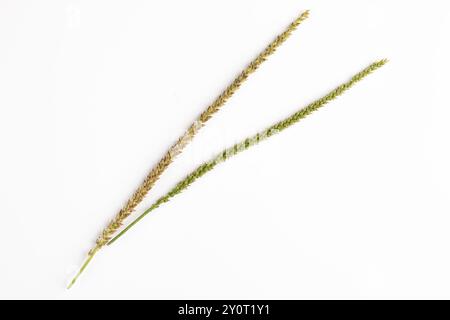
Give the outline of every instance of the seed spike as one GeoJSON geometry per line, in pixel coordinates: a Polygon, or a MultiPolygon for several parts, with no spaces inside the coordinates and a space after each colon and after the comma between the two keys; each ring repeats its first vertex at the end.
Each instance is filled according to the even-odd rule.
{"type": "Polygon", "coordinates": [[[151,207],[146,210],[137,218],[110,241],[108,245],[112,244],[127,232],[138,222],[143,219],[146,215],[184,190],[193,182],[214,168],[218,164],[247,149],[252,146],[269,137],[286,129],[338,97],[358,82],[388,62],[386,58],[373,63],[369,66],[353,76],[349,81],[337,87],[326,95],[311,103],[285,119],[269,127],[263,131],[251,137],[247,138],[231,147],[221,152],[211,160],[201,165],[182,180],[170,191],[165,195],[157,200],[151,207]]]}

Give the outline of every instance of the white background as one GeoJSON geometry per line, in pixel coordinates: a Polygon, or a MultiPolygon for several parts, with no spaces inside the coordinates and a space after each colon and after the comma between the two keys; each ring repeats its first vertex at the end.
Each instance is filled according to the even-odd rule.
{"type": "Polygon", "coordinates": [[[0,6],[0,298],[135,298],[160,299],[211,298],[257,299],[344,298],[450,298],[449,216],[450,210],[450,110],[448,90],[450,74],[450,6],[448,1],[248,1],[91,1],[1,1],[0,6]],[[141,222],[127,236],[98,255],[75,286],[69,291],[64,288],[97,236],[168,147],[256,54],[306,8],[312,13],[287,42],[256,72],[200,133],[162,177],[138,212],[144,209],[191,170],[223,148],[283,118],[327,92],[375,60],[386,57],[391,62],[338,99],[294,127],[223,164],[141,222]]]}

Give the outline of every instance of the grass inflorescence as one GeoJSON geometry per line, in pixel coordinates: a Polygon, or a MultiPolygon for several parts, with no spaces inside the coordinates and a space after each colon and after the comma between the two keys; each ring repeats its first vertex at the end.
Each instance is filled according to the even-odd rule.
{"type": "Polygon", "coordinates": [[[283,131],[320,108],[329,102],[335,99],[371,73],[384,65],[387,61],[385,58],[372,64],[355,75],[348,81],[342,84],[324,96],[308,105],[285,119],[271,126],[251,137],[249,137],[227,149],[221,152],[209,161],[202,164],[189,174],[172,188],[169,192],[157,200],[146,210],[108,243],[108,245],[113,243],[122,236],[137,223],[148,214],[190,186],[195,181],[216,167],[220,163],[253,146],[275,134],[283,131]]]}
{"type": "Polygon", "coordinates": [[[256,71],[263,62],[271,55],[289,38],[292,33],[309,15],[309,11],[304,11],[280,34],[251,62],[215,100],[211,103],[191,125],[185,132],[169,149],[159,161],[151,170],[140,185],[121,209],[105,228],[97,239],[94,247],[89,251],[85,262],[75,277],[69,284],[68,289],[72,286],[98,251],[111,240],[113,236],[138,205],[145,197],[162,174],[182,151],[189,142],[194,138],[196,134],[205,124],[234,94],[251,74],[256,71]]]}

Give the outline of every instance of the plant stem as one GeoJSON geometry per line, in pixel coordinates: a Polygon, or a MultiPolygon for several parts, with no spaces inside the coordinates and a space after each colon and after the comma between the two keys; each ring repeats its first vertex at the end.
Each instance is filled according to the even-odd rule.
{"type": "Polygon", "coordinates": [[[87,266],[91,261],[95,255],[97,251],[94,252],[89,254],[88,255],[88,256],[78,272],[71,281],[67,287],[67,289],[70,289],[74,284],[85,269],[87,266]]]}
{"type": "Polygon", "coordinates": [[[269,137],[288,128],[329,102],[335,99],[372,72],[384,65],[388,61],[384,59],[374,63],[355,75],[347,82],[339,86],[321,98],[311,103],[289,117],[271,126],[263,131],[236,144],[230,148],[226,149],[211,160],[201,165],[182,180],[164,196],[160,198],[155,202],[137,218],[110,241],[109,240],[108,245],[113,243],[127,232],[138,222],[142,219],[149,213],[181,192],[196,180],[214,168],[218,164],[269,137]]]}

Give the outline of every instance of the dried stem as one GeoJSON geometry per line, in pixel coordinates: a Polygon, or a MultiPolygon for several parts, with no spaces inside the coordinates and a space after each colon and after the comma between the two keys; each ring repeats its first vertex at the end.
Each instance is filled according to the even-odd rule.
{"type": "MultiPolygon", "coordinates": [[[[198,131],[226,102],[239,88],[244,81],[272,54],[273,54],[280,45],[286,41],[299,24],[308,17],[310,11],[305,11],[299,15],[296,19],[261,52],[216,99],[199,117],[166,153],[152,170],[148,174],[142,183],[137,189],[111,222],[107,226],[102,232],[96,241],[96,245],[89,251],[87,261],[89,262],[92,258],[104,245],[108,243],[117,230],[122,226],[124,221],[133,211],[136,207],[145,197],[162,174],[172,162],[175,158],[194,137],[198,131]]],[[[73,284],[84,269],[82,268],[76,278],[75,277],[70,286],[73,284]]]]}
{"type": "Polygon", "coordinates": [[[168,202],[171,198],[180,193],[192,184],[196,180],[213,169],[216,165],[273,135],[284,130],[336,98],[341,95],[356,83],[377,69],[383,66],[388,61],[384,59],[374,63],[355,75],[347,82],[339,86],[326,95],[308,105],[304,108],[293,114],[289,117],[269,127],[263,131],[236,144],[220,153],[210,161],[206,162],[198,167],[187,176],[165,195],[155,202],[137,218],[124,229],[107,244],[110,245],[126,233],[132,227],[149,213],[164,203],[168,202]]]}

